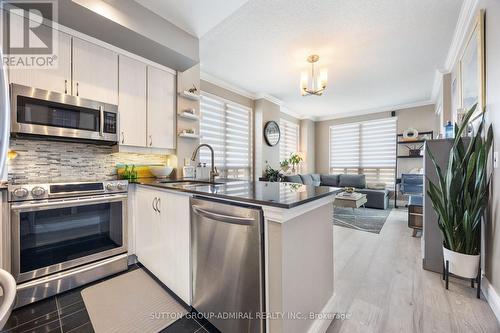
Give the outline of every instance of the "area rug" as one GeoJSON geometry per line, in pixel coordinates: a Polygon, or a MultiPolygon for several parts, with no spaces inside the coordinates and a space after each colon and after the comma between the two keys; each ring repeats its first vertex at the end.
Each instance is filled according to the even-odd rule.
{"type": "Polygon", "coordinates": [[[81,293],[93,327],[96,333],[156,333],[165,328],[188,312],[142,269],[137,269],[84,289],[81,293]]]}
{"type": "Polygon", "coordinates": [[[345,227],[378,234],[382,229],[392,209],[383,210],[366,208],[358,208],[356,209],[340,207],[334,207],[333,221],[334,225],[345,227]]]}

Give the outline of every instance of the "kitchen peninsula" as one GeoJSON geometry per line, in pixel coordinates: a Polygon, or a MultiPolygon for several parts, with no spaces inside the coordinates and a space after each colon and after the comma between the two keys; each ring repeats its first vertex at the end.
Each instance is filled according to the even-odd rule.
{"type": "MultiPolygon", "coordinates": [[[[264,286],[265,313],[271,319],[262,322],[268,332],[312,332],[321,327],[328,327],[329,320],[316,320],[308,314],[315,313],[320,315],[332,312],[333,282],[333,201],[340,188],[320,187],[286,183],[231,181],[212,184],[186,181],[152,181],[142,180],[137,185],[136,195],[138,207],[137,211],[147,210],[152,206],[156,212],[164,212],[178,223],[177,232],[172,241],[186,252],[184,258],[191,260],[188,252],[196,250],[185,245],[190,239],[188,226],[193,217],[193,198],[213,200],[229,205],[256,208],[262,211],[263,218],[262,229],[263,234],[264,278],[264,286]],[[185,233],[184,238],[179,234],[179,230],[185,233]],[[175,211],[168,208],[175,207],[175,211]]],[[[142,227],[147,218],[138,216],[135,220],[136,240],[136,253],[140,261],[156,275],[161,276],[161,267],[155,268],[155,261],[151,260],[152,267],[148,267],[148,254],[140,249],[149,241],[147,235],[142,241],[142,227]]],[[[174,291],[188,303],[196,298],[190,284],[179,282],[179,289],[174,291]]],[[[177,264],[187,269],[181,279],[189,279],[189,264],[177,264]]],[[[197,279],[194,271],[192,279],[197,279]]]]}

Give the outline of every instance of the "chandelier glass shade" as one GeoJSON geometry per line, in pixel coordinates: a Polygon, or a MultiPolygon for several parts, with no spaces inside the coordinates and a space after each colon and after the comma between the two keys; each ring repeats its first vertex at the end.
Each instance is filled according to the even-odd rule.
{"type": "Polygon", "coordinates": [[[306,59],[311,65],[311,71],[304,71],[301,73],[300,88],[302,96],[306,96],[311,95],[321,96],[325,90],[327,86],[327,69],[323,68],[318,71],[315,67],[315,63],[319,60],[319,55],[311,55],[306,59]]]}

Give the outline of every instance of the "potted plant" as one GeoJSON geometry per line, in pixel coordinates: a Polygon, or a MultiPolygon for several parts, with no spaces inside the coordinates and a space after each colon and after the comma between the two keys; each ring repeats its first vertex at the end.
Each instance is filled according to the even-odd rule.
{"type": "Polygon", "coordinates": [[[289,162],[292,166],[292,172],[294,173],[296,172],[296,168],[301,161],[303,161],[303,158],[297,153],[292,153],[289,159],[289,162]]]}
{"type": "Polygon", "coordinates": [[[283,176],[280,172],[280,170],[278,170],[272,169],[268,164],[264,172],[266,180],[270,182],[279,182],[283,180],[283,176]]]}
{"type": "Polygon", "coordinates": [[[288,159],[286,159],[280,162],[280,164],[281,170],[286,173],[289,169],[289,167],[290,163],[288,159]]]}
{"type": "Polygon", "coordinates": [[[485,125],[484,112],[475,135],[464,141],[462,134],[466,132],[470,120],[477,106],[477,103],[467,113],[460,127],[455,126],[455,137],[450,151],[448,165],[443,169],[438,165],[431,151],[427,150],[432,161],[438,177],[438,182],[434,183],[429,180],[429,188],[427,192],[438,217],[438,224],[443,237],[443,252],[444,260],[449,262],[449,272],[462,277],[471,278],[477,277],[480,257],[481,224],[482,218],[488,204],[490,177],[488,166],[489,153],[492,146],[493,135],[492,126],[489,126],[486,136],[483,137],[483,130],[485,125]]]}

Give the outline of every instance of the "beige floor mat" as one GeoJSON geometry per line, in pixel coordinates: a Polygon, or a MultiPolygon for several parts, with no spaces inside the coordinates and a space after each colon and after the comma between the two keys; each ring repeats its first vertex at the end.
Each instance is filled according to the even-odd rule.
{"type": "Polygon", "coordinates": [[[138,332],[147,333],[157,333],[187,313],[184,307],[173,298],[155,281],[142,269],[132,271],[84,289],[81,293],[93,326],[96,333],[134,333],[138,332]]]}

